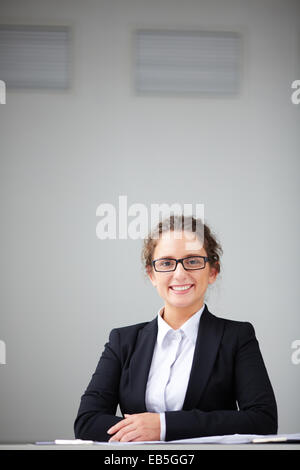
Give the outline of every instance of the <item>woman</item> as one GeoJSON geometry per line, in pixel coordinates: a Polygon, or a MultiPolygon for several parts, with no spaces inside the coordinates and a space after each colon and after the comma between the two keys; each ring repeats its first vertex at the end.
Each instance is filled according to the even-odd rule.
{"type": "Polygon", "coordinates": [[[153,320],[112,330],[95,372],[82,398],[74,426],[76,438],[104,441],[140,441],[173,440],[213,435],[236,434],[277,434],[277,410],[275,398],[251,323],[219,318],[210,313],[204,300],[208,286],[214,283],[220,270],[220,255],[222,250],[207,225],[192,217],[171,216],[169,220],[159,223],[156,229],[144,242],[143,257],[147,275],[164,301],[164,305],[153,320]],[[114,416],[119,403],[123,418],[114,416]]]}

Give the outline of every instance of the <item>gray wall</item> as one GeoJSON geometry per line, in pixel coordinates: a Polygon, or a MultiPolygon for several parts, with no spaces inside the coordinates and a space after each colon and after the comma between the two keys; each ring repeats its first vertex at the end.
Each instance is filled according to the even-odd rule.
{"type": "Polygon", "coordinates": [[[49,0],[1,0],[1,23],[68,25],[72,27],[73,67],[72,88],[66,92],[8,91],[6,105],[0,105],[1,159],[0,201],[1,215],[1,252],[0,339],[6,343],[7,363],[0,366],[0,442],[18,442],[73,437],[73,424],[80,398],[92,374],[112,328],[153,319],[162,303],[156,292],[143,276],[140,264],[141,240],[99,240],[96,236],[96,209],[101,202],[117,204],[119,195],[127,195],[129,204],[140,202],[149,207],[151,203],[205,203],[205,218],[221,240],[224,251],[222,276],[206,298],[210,310],[218,316],[253,322],[277,398],[279,409],[279,432],[300,432],[300,366],[292,363],[291,342],[300,338],[298,271],[299,261],[299,189],[300,107],[291,103],[291,82],[300,78],[299,60],[300,4],[295,0],[84,0],[54,2],[49,0]],[[243,80],[240,94],[233,98],[162,96],[136,96],[133,85],[132,32],[143,27],[239,31],[243,38],[243,80]],[[109,260],[118,256],[123,260],[119,270],[110,270],[109,260]],[[168,188],[164,180],[170,174],[173,182],[168,188]]]}

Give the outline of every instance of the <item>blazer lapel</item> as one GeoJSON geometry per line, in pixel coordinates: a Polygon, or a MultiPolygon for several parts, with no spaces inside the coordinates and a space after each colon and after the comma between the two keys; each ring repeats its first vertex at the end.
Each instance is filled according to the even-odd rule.
{"type": "Polygon", "coordinates": [[[157,317],[148,323],[139,333],[135,350],[132,357],[129,371],[130,373],[129,381],[130,385],[130,392],[134,398],[135,408],[135,413],[146,412],[145,395],[147,382],[157,336],[158,327],[157,322],[157,317]]]}
{"type": "Polygon", "coordinates": [[[198,333],[195,348],[191,371],[186,394],[183,406],[184,410],[192,409],[199,403],[212,370],[219,347],[224,328],[224,321],[216,317],[209,312],[206,304],[200,320],[198,333]]]}

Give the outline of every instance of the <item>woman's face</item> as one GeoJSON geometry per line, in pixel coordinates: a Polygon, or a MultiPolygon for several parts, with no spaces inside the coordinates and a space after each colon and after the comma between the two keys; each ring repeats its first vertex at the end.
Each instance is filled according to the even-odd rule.
{"type": "MultiPolygon", "coordinates": [[[[204,296],[208,286],[214,282],[218,274],[215,268],[211,268],[207,262],[204,269],[190,271],[186,271],[183,267],[181,263],[178,263],[175,271],[169,272],[157,272],[153,269],[148,271],[149,278],[154,286],[156,287],[159,294],[165,301],[165,305],[174,308],[192,308],[195,312],[201,308],[204,302],[204,296]],[[187,290],[175,290],[176,287],[184,287],[188,287],[187,290]]],[[[171,258],[180,259],[192,255],[208,256],[200,241],[194,233],[188,232],[174,232],[170,231],[167,238],[161,237],[158,242],[153,255],[153,260],[160,258],[171,258]]]]}

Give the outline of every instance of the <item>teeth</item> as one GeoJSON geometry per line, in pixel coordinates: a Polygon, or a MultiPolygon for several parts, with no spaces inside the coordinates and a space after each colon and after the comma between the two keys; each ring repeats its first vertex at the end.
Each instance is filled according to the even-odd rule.
{"type": "Polygon", "coordinates": [[[189,286],[181,286],[183,287],[176,286],[172,286],[173,291],[174,290],[176,290],[180,291],[189,289],[191,286],[192,285],[187,285],[189,286]]]}

